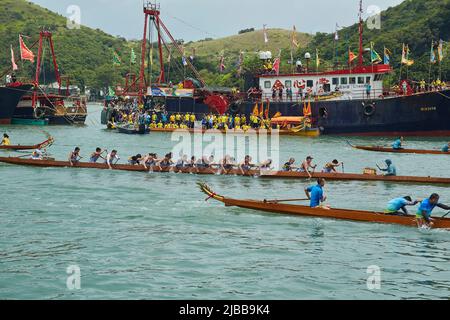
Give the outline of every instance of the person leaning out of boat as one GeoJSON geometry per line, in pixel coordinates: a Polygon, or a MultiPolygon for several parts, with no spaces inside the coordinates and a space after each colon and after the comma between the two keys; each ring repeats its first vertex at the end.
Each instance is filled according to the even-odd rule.
{"type": "Polygon", "coordinates": [[[260,170],[270,170],[274,169],[272,167],[273,162],[272,159],[267,159],[269,160],[264,161],[258,166],[260,170]]]}
{"type": "Polygon", "coordinates": [[[108,153],[106,158],[106,162],[109,168],[109,169],[113,169],[112,166],[114,163],[115,165],[114,160],[116,160],[116,162],[120,159],[117,153],[117,150],[112,150],[111,153],[108,153]]]}
{"type": "Polygon", "coordinates": [[[449,152],[450,148],[450,142],[449,142],[442,148],[442,152],[449,152]]]}
{"type": "Polygon", "coordinates": [[[149,153],[148,155],[143,158],[142,163],[145,169],[148,169],[148,167],[152,167],[156,165],[158,161],[157,156],[157,154],[153,153],[149,153]]]}
{"type": "Polygon", "coordinates": [[[106,158],[101,155],[106,152],[108,151],[104,150],[106,151],[102,151],[102,149],[98,147],[97,147],[95,151],[91,154],[89,162],[92,163],[96,163],[100,158],[104,160],[106,160],[106,158]]]}
{"type": "Polygon", "coordinates": [[[327,163],[324,167],[322,171],[324,173],[337,173],[336,167],[337,168],[342,165],[343,165],[343,162],[340,162],[336,159],[331,162],[327,163]]]}
{"type": "Polygon", "coordinates": [[[313,208],[322,207],[322,203],[326,201],[327,197],[324,194],[323,188],[325,185],[325,179],[321,178],[320,177],[317,181],[317,185],[308,187],[304,189],[305,193],[307,197],[310,201],[310,207],[313,208]]]}
{"type": "Polygon", "coordinates": [[[378,169],[384,172],[386,172],[385,175],[386,176],[395,176],[397,175],[396,171],[396,167],[395,167],[390,159],[386,159],[385,162],[387,166],[386,168],[380,168],[377,163],[377,165],[378,169]]]}
{"type": "Polygon", "coordinates": [[[445,210],[450,210],[450,206],[439,203],[440,196],[434,192],[429,198],[422,201],[420,205],[416,214],[416,218],[417,222],[419,228],[423,227],[427,227],[431,228],[434,224],[431,215],[435,207],[438,207],[445,210]]]}
{"type": "Polygon", "coordinates": [[[392,144],[392,148],[395,150],[399,150],[403,149],[402,145],[404,140],[403,137],[399,137],[399,138],[395,140],[392,144]]]}
{"type": "Polygon", "coordinates": [[[239,168],[242,174],[244,175],[250,171],[254,166],[255,165],[251,163],[252,159],[251,156],[247,155],[246,155],[243,161],[240,163],[239,168]]]}
{"type": "Polygon", "coordinates": [[[40,147],[39,147],[33,151],[30,158],[32,160],[43,160],[44,156],[45,149],[44,152],[42,151],[40,147]]]}
{"type": "Polygon", "coordinates": [[[77,164],[82,157],[80,155],[80,148],[78,147],[76,147],[69,155],[68,159],[71,166],[73,166],[77,164]]]}
{"type": "Polygon", "coordinates": [[[142,155],[140,154],[139,154],[129,157],[128,162],[130,165],[140,165],[143,160],[142,155]]]}
{"type": "Polygon", "coordinates": [[[409,214],[407,208],[406,210],[406,206],[414,206],[420,202],[418,201],[413,201],[411,197],[409,196],[404,196],[406,197],[393,199],[389,201],[387,207],[385,211],[386,214],[395,215],[407,215],[409,214]]]}
{"type": "Polygon", "coordinates": [[[312,165],[312,160],[315,159],[311,156],[308,156],[305,161],[304,160],[299,170],[301,172],[305,172],[308,174],[309,178],[313,178],[312,177],[310,169],[312,169],[312,173],[314,172],[317,167],[317,165],[312,165]]]}
{"type": "Polygon", "coordinates": [[[4,146],[8,146],[11,145],[9,137],[6,133],[2,135],[4,136],[3,137],[1,142],[0,145],[4,146]]]}

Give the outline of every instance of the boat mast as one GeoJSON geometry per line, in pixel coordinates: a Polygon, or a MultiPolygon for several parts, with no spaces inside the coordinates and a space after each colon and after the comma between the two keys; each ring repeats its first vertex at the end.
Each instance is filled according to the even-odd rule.
{"type": "Polygon", "coordinates": [[[363,20],[362,16],[363,12],[363,2],[364,1],[360,0],[359,19],[359,65],[360,67],[363,66],[363,20]]]}

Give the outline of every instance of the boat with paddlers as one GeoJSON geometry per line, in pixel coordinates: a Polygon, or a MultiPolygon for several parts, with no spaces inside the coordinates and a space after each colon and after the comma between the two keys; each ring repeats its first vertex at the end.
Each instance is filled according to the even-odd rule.
{"type": "Polygon", "coordinates": [[[34,145],[0,145],[0,150],[31,150],[45,148],[49,147],[53,144],[54,140],[52,137],[49,137],[48,139],[38,144],[34,145]]]}
{"type": "MultiPolygon", "coordinates": [[[[266,179],[299,179],[303,180],[310,179],[307,172],[293,172],[275,171],[259,169],[243,170],[240,168],[225,169],[220,167],[180,167],[172,166],[164,167],[156,165],[145,167],[143,165],[117,164],[113,164],[111,169],[123,171],[166,173],[170,172],[180,174],[217,175],[260,177],[266,179]]],[[[321,173],[311,173],[311,179],[322,178],[332,181],[378,181],[394,183],[410,183],[427,184],[450,185],[450,178],[428,177],[402,176],[390,176],[366,174],[338,173],[321,173]]],[[[91,163],[77,162],[72,167],[68,161],[42,160],[33,160],[14,157],[0,157],[0,162],[18,165],[40,167],[81,168],[104,169],[109,169],[108,165],[104,163],[91,163]]]]}
{"type": "MultiPolygon", "coordinates": [[[[208,196],[207,200],[213,199],[223,203],[229,207],[238,207],[267,212],[302,216],[306,217],[327,218],[342,220],[388,224],[394,224],[417,228],[417,224],[415,216],[409,215],[391,215],[380,212],[342,209],[314,208],[308,206],[289,204],[286,203],[294,200],[299,201],[304,199],[282,200],[239,200],[225,197],[215,193],[210,187],[203,183],[199,183],[201,191],[208,196]]],[[[433,218],[434,225],[433,228],[444,229],[450,229],[450,218],[433,218]]]]}
{"type": "Polygon", "coordinates": [[[445,152],[440,150],[436,150],[414,149],[409,149],[405,148],[397,149],[381,146],[362,146],[352,145],[349,141],[348,143],[352,148],[361,150],[377,152],[392,153],[414,154],[424,154],[445,155],[450,155],[450,152],[445,152]]]}

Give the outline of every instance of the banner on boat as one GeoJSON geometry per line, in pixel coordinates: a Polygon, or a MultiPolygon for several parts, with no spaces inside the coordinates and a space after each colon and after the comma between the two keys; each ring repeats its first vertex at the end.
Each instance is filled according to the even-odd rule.
{"type": "Polygon", "coordinates": [[[150,88],[150,86],[147,90],[147,95],[157,97],[188,97],[192,98],[194,95],[194,89],[186,89],[172,88],[154,87],[150,88]]]}

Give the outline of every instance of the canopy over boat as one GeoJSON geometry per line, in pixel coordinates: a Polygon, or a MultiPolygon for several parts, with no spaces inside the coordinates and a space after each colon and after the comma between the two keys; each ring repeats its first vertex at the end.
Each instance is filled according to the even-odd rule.
{"type": "MultiPolygon", "coordinates": [[[[213,191],[204,183],[199,183],[201,191],[208,196],[207,200],[212,198],[223,203],[227,206],[233,206],[262,211],[311,217],[330,218],[343,220],[390,224],[396,224],[411,227],[417,227],[415,217],[410,215],[404,216],[388,215],[380,212],[340,209],[333,209],[313,208],[306,206],[299,205],[285,204],[274,201],[239,200],[228,198],[217,194],[213,191]]],[[[433,218],[435,224],[433,228],[450,229],[450,218],[433,218]]]]}
{"type": "MultiPolygon", "coordinates": [[[[238,168],[234,168],[229,170],[218,168],[185,167],[181,168],[173,167],[164,167],[154,166],[146,168],[142,165],[115,164],[111,166],[115,170],[145,172],[151,171],[154,172],[170,172],[190,174],[209,175],[225,175],[244,176],[259,177],[269,179],[278,179],[282,178],[291,179],[309,179],[308,173],[303,172],[288,172],[254,169],[246,171],[242,171],[238,168]]],[[[312,173],[312,179],[323,178],[327,180],[346,181],[380,181],[396,183],[417,183],[450,185],[450,178],[428,177],[400,176],[390,176],[363,174],[339,173],[312,173]]],[[[0,162],[26,166],[72,168],[109,169],[108,165],[104,163],[86,163],[80,162],[71,166],[68,161],[40,160],[35,160],[13,157],[0,157],[0,162]]]]}

